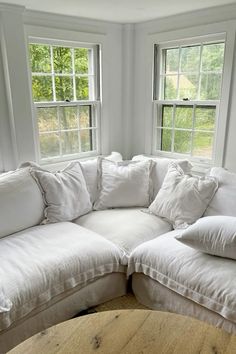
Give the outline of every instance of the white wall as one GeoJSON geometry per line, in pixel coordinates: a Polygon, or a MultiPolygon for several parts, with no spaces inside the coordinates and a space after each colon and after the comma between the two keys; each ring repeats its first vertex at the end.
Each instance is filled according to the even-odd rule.
{"type": "MultiPolygon", "coordinates": [[[[227,6],[170,17],[135,25],[135,54],[134,83],[134,107],[133,109],[134,115],[132,126],[133,126],[132,139],[132,155],[142,153],[151,154],[152,126],[152,98],[151,94],[152,90],[151,73],[153,62],[153,57],[149,47],[150,38],[157,34],[161,35],[170,31],[179,31],[183,30],[187,37],[191,30],[197,27],[201,29],[206,28],[210,24],[214,24],[215,28],[229,28],[231,32],[231,36],[235,37],[236,29],[236,5],[227,6]]],[[[236,127],[236,72],[235,68],[236,62],[234,57],[232,81],[231,85],[230,102],[228,109],[226,136],[226,141],[224,151],[224,155],[223,166],[231,170],[236,172],[236,141],[235,137],[236,127]]]]}
{"type": "MultiPolygon", "coordinates": [[[[79,38],[85,41],[97,41],[102,44],[103,52],[102,83],[103,89],[102,112],[102,154],[108,154],[113,150],[120,151],[127,158],[140,153],[151,153],[150,149],[152,136],[152,114],[150,93],[152,89],[152,83],[150,79],[150,71],[153,59],[148,48],[150,35],[176,30],[184,30],[187,34],[190,28],[224,21],[236,31],[236,5],[232,5],[191,13],[133,25],[124,25],[59,15],[28,11],[24,7],[4,5],[0,5],[0,119],[0,160],[3,156],[3,164],[0,163],[0,170],[8,170],[15,167],[22,161],[36,158],[35,145],[33,131],[35,122],[32,117],[32,104],[27,57],[27,35],[47,37],[79,38]]],[[[227,137],[224,155],[224,166],[231,170],[236,171],[236,160],[235,156],[236,144],[235,134],[236,128],[236,70],[234,68],[227,124],[227,137]]],[[[234,58],[234,67],[236,63],[234,58]]]]}
{"type": "Polygon", "coordinates": [[[102,120],[101,124],[102,138],[101,154],[107,154],[115,150],[123,153],[125,149],[123,130],[122,82],[123,78],[122,63],[123,49],[122,45],[123,31],[122,25],[98,21],[89,20],[65,16],[28,11],[24,7],[18,6],[0,5],[0,18],[1,22],[0,33],[1,50],[0,63],[0,108],[0,138],[2,133],[0,149],[3,157],[3,165],[5,170],[15,167],[25,160],[37,160],[37,151],[35,146],[34,129],[35,122],[33,115],[27,47],[29,36],[44,38],[71,40],[101,44],[102,50],[102,120]]]}

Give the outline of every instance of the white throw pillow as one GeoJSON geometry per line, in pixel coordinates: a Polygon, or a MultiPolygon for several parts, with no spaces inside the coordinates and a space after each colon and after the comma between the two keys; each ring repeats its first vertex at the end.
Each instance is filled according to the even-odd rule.
{"type": "Polygon", "coordinates": [[[151,177],[153,185],[153,194],[152,201],[154,200],[161,187],[166,174],[170,163],[173,162],[180,166],[183,170],[186,173],[190,173],[192,168],[192,167],[191,163],[187,160],[178,159],[176,160],[168,158],[153,157],[149,157],[144,155],[137,155],[132,158],[133,161],[138,161],[151,160],[155,162],[155,166],[153,168],[151,173],[151,177]]]}
{"type": "Polygon", "coordinates": [[[202,251],[202,252],[210,254],[227,258],[236,259],[236,217],[226,216],[210,216],[208,217],[204,217],[200,219],[186,230],[179,236],[176,237],[177,240],[195,249],[202,251]]]}
{"type": "Polygon", "coordinates": [[[41,188],[46,205],[45,212],[45,219],[42,223],[49,223],[65,221],[70,221],[92,210],[92,206],[84,177],[79,162],[71,162],[64,170],[54,173],[38,168],[32,168],[31,173],[41,188]]]}
{"type": "Polygon", "coordinates": [[[118,162],[117,163],[103,158],[100,158],[98,162],[99,180],[100,193],[98,198],[94,205],[94,210],[101,210],[109,208],[121,207],[148,206],[150,202],[150,188],[152,188],[150,177],[150,173],[152,166],[152,161],[148,161],[134,162],[130,161],[118,162]]]}
{"type": "Polygon", "coordinates": [[[209,175],[217,179],[218,183],[218,189],[205,212],[204,216],[222,215],[231,216],[236,216],[236,174],[228,171],[223,168],[219,167],[213,167],[211,170],[209,175]]]}
{"type": "MultiPolygon", "coordinates": [[[[97,162],[97,158],[93,159],[83,161],[79,161],[81,166],[82,170],[90,196],[91,202],[94,203],[98,196],[98,181],[97,162]]],[[[122,160],[122,155],[118,152],[112,152],[110,155],[105,157],[107,159],[112,161],[121,162],[122,160]]]]}
{"type": "Polygon", "coordinates": [[[171,163],[161,188],[152,204],[150,205],[149,210],[155,215],[166,218],[170,222],[172,223],[174,228],[184,228],[193,223],[202,216],[206,208],[213,196],[217,188],[217,182],[211,177],[202,178],[195,176],[183,174],[185,173],[176,163],[171,163]]]}

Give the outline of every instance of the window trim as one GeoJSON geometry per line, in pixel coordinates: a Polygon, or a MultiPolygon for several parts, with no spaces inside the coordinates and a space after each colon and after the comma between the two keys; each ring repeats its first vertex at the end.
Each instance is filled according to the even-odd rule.
{"type": "MultiPolygon", "coordinates": [[[[93,49],[93,54],[92,58],[93,64],[94,88],[94,98],[87,100],[79,100],[67,102],[65,101],[55,101],[53,96],[53,101],[34,102],[32,93],[32,110],[33,114],[35,131],[34,135],[36,148],[37,161],[42,165],[46,165],[60,163],[77,159],[82,158],[97,156],[101,153],[101,83],[100,79],[101,65],[100,58],[101,54],[100,45],[96,43],[85,43],[80,41],[76,41],[47,38],[28,36],[28,45],[33,44],[44,44],[52,46],[63,46],[73,48],[84,48],[93,49]],[[80,106],[83,105],[91,106],[92,113],[96,122],[96,133],[95,138],[97,149],[86,152],[80,152],[73,154],[69,154],[62,156],[58,156],[47,158],[41,158],[40,149],[40,142],[39,140],[40,136],[37,119],[36,108],[39,107],[50,107],[55,106],[59,107],[64,106],[80,106]]],[[[32,91],[32,72],[29,64],[30,79],[31,89],[32,91]]],[[[49,75],[54,76],[54,72],[49,75]]],[[[73,77],[74,73],[71,74],[73,77]]]]}
{"type": "MultiPolygon", "coordinates": [[[[230,92],[232,77],[235,36],[235,25],[233,21],[225,21],[216,23],[208,24],[192,27],[191,26],[176,30],[171,30],[164,32],[153,32],[148,35],[146,48],[148,52],[145,69],[147,74],[146,79],[146,92],[145,115],[147,118],[145,121],[145,154],[164,157],[167,157],[165,154],[154,150],[154,132],[153,125],[154,109],[152,101],[153,97],[153,86],[152,82],[154,74],[154,44],[159,44],[181,40],[186,37],[186,32],[189,40],[196,37],[210,36],[216,34],[225,35],[225,63],[222,78],[222,98],[219,110],[220,119],[218,120],[216,128],[216,142],[215,159],[210,163],[196,163],[193,160],[193,163],[200,172],[205,171],[213,165],[218,166],[224,166],[225,153],[226,149],[226,131],[228,124],[229,106],[230,92]]],[[[168,157],[173,157],[173,155],[168,154],[168,157]]],[[[183,158],[182,154],[178,156],[183,158]]]]}

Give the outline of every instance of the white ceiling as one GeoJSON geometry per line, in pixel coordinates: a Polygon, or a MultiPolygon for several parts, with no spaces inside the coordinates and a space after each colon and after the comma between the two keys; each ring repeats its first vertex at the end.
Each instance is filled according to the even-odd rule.
{"type": "Polygon", "coordinates": [[[5,0],[4,3],[23,5],[28,9],[82,17],[101,20],[122,23],[136,23],[186,12],[229,4],[236,3],[236,0],[5,0]]]}

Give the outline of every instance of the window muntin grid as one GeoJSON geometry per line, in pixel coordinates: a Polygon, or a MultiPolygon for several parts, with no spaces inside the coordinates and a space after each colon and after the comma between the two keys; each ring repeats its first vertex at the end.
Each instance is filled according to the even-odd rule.
{"type": "Polygon", "coordinates": [[[213,41],[207,42],[205,38],[202,43],[191,43],[168,46],[162,45],[160,49],[155,45],[154,77],[154,95],[154,151],[159,151],[170,155],[185,155],[197,160],[212,160],[214,156],[215,139],[221,90],[221,84],[223,72],[224,54],[224,40],[213,41]],[[220,55],[214,59],[213,66],[211,61],[207,60],[205,52],[214,47],[215,55],[220,48],[220,55]],[[183,62],[182,58],[185,52],[192,53],[193,60],[183,62]],[[214,84],[217,81],[215,89],[209,90],[206,84],[206,78],[208,75],[208,81],[214,84]],[[168,85],[167,81],[172,79],[172,91],[167,92],[168,85]],[[183,81],[189,85],[188,90],[180,90],[184,88],[183,81]],[[201,113],[202,127],[199,123],[199,111],[201,113]],[[168,118],[165,112],[172,111],[168,118]],[[175,53],[170,60],[170,52],[175,53]],[[182,117],[177,113],[182,111],[182,117]],[[159,85],[155,82],[159,80],[159,85]],[[182,126],[178,123],[182,121],[182,126]],[[203,95],[204,89],[205,82],[205,92],[203,95]]]}
{"type": "Polygon", "coordinates": [[[45,43],[31,43],[29,46],[30,58],[32,73],[32,89],[38,127],[38,142],[40,153],[40,161],[47,162],[51,160],[60,160],[74,158],[75,156],[98,152],[99,136],[98,132],[99,102],[97,98],[99,91],[96,68],[99,66],[95,63],[98,52],[97,46],[78,47],[62,46],[45,43]],[[33,57],[32,50],[36,48],[39,52],[39,59],[33,57]],[[41,81],[42,84],[38,88],[33,86],[41,81]],[[78,60],[82,56],[82,60],[78,60]]]}

